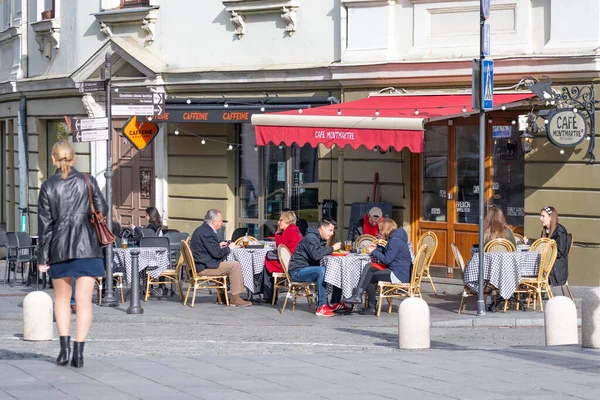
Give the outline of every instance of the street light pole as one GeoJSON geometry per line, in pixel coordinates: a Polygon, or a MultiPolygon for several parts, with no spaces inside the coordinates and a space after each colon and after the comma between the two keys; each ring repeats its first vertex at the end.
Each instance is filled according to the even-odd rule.
{"type": "Polygon", "coordinates": [[[484,284],[483,276],[484,270],[484,230],[485,184],[485,115],[483,90],[485,83],[483,61],[485,58],[484,50],[485,18],[483,9],[485,0],[480,0],[480,46],[479,69],[479,87],[480,91],[479,96],[479,182],[479,236],[478,240],[479,246],[478,294],[477,307],[477,315],[486,315],[485,307],[484,284]]]}
{"type": "MultiPolygon", "coordinates": [[[[104,175],[106,179],[106,198],[108,206],[107,221],[108,230],[112,231],[112,182],[113,178],[112,161],[112,123],[111,100],[112,91],[111,80],[111,54],[107,53],[105,61],[106,114],[108,121],[107,159],[107,166],[104,175]]],[[[106,286],[105,296],[102,305],[109,307],[117,307],[118,301],[113,286],[113,267],[112,258],[113,250],[111,245],[106,246],[105,268],[106,272],[106,286]]]]}

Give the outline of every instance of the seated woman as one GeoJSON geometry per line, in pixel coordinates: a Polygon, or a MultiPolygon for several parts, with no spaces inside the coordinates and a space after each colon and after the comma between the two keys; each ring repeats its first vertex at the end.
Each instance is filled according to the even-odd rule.
{"type": "MultiPolygon", "coordinates": [[[[275,235],[275,241],[277,246],[284,244],[290,251],[293,254],[298,244],[302,239],[298,226],[296,226],[297,219],[294,211],[283,211],[280,216],[278,223],[278,230],[275,235]]],[[[268,303],[272,303],[273,289],[273,278],[272,274],[277,272],[282,273],[283,269],[278,259],[276,250],[275,252],[269,252],[265,261],[265,268],[263,276],[263,302],[268,303]]]]}
{"type": "MultiPolygon", "coordinates": [[[[549,277],[550,286],[558,286],[563,285],[567,282],[568,276],[568,255],[569,251],[568,234],[565,227],[558,223],[558,212],[553,206],[546,206],[541,209],[540,214],[540,220],[542,227],[541,237],[555,240],[557,244],[557,257],[549,277]]],[[[527,244],[528,238],[524,238],[527,244]]]]}
{"type": "Polygon", "coordinates": [[[376,296],[376,286],[379,281],[383,281],[397,283],[410,281],[411,268],[412,266],[411,257],[408,245],[408,237],[406,232],[402,227],[398,227],[395,221],[386,217],[379,224],[379,234],[381,239],[387,240],[387,246],[383,248],[374,244],[370,244],[367,251],[380,263],[388,267],[383,270],[373,266],[373,264],[367,264],[363,270],[358,286],[354,289],[351,297],[344,300],[345,303],[354,304],[358,304],[362,302],[362,296],[366,290],[368,297],[368,307],[359,313],[362,315],[375,315],[377,299],[376,296]]]}
{"type": "Polygon", "coordinates": [[[115,236],[115,238],[121,238],[122,228],[121,223],[121,219],[120,214],[116,205],[112,205],[112,232],[115,236]]]}
{"type": "MultiPolygon", "coordinates": [[[[148,225],[145,226],[144,229],[150,229],[154,231],[157,236],[162,236],[162,219],[158,210],[154,207],[146,207],[146,213],[145,218],[148,222],[148,225]]],[[[140,227],[133,224],[130,224],[130,229],[134,231],[134,236],[132,240],[138,242],[143,235],[140,227]]]]}
{"type": "Polygon", "coordinates": [[[496,206],[492,206],[489,210],[484,221],[484,246],[492,240],[501,238],[509,240],[512,244],[516,246],[516,242],[511,228],[507,225],[505,217],[501,209],[496,206]]]}

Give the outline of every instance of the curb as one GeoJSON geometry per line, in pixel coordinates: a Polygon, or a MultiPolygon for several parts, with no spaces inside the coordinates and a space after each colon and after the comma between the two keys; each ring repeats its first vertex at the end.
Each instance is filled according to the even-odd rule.
{"type": "MultiPolygon", "coordinates": [[[[467,327],[480,328],[499,328],[506,327],[504,328],[519,327],[545,327],[545,319],[537,318],[475,318],[473,319],[450,320],[444,321],[435,321],[430,323],[430,328],[463,328],[467,327]]],[[[582,327],[581,318],[577,318],[578,327],[582,327]]]]}

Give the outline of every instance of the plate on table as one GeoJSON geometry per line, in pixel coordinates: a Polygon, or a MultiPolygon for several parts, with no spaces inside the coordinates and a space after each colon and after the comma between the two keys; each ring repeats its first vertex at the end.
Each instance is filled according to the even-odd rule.
{"type": "Polygon", "coordinates": [[[335,251],[330,254],[332,256],[347,256],[349,253],[345,251],[335,251]]]}

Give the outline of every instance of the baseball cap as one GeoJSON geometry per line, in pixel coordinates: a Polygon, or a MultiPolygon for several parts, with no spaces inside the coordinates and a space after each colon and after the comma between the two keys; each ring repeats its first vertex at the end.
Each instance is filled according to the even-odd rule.
{"type": "Polygon", "coordinates": [[[378,207],[375,207],[371,208],[368,214],[373,217],[381,218],[382,216],[382,210],[378,207]]]}

